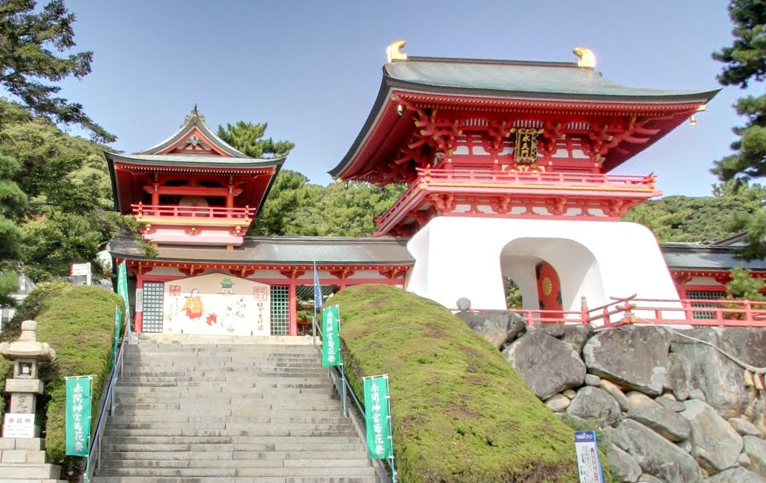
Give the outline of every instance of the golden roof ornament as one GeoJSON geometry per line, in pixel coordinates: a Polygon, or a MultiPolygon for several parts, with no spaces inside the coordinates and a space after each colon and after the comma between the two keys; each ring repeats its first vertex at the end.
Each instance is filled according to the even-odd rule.
{"type": "Polygon", "coordinates": [[[407,54],[400,51],[406,44],[406,40],[400,39],[391,43],[386,49],[387,63],[390,63],[394,61],[403,61],[407,60],[407,54]]]}
{"type": "Polygon", "coordinates": [[[580,58],[577,63],[578,67],[595,68],[597,60],[595,55],[593,51],[585,47],[579,46],[573,49],[574,54],[580,58]]]}

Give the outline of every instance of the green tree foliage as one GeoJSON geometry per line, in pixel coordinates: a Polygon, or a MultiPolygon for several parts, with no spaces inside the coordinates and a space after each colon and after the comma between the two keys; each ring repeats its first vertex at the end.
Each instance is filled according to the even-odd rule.
{"type": "Polygon", "coordinates": [[[759,185],[751,185],[731,181],[714,186],[713,196],[705,197],[672,196],[644,203],[632,209],[624,216],[622,220],[640,223],[651,229],[655,234],[660,242],[711,242],[725,238],[742,230],[754,216],[759,216],[762,211],[762,201],[766,196],[766,188],[759,185]]]}
{"type": "Polygon", "coordinates": [[[321,186],[308,183],[308,178],[301,174],[290,170],[283,170],[278,173],[260,213],[251,227],[248,234],[265,236],[284,235],[296,235],[301,234],[299,214],[316,203],[322,190],[321,186]]]}
{"type": "Polygon", "coordinates": [[[233,125],[227,123],[226,127],[219,126],[217,134],[223,140],[243,153],[254,158],[263,159],[279,158],[286,157],[294,147],[294,143],[287,141],[275,141],[271,138],[263,139],[268,123],[252,123],[243,121],[239,121],[233,125]]]}
{"type": "Polygon", "coordinates": [[[18,289],[18,283],[14,267],[14,263],[21,254],[22,229],[19,225],[27,205],[27,198],[25,194],[13,180],[18,174],[20,169],[19,164],[13,159],[0,153],[0,305],[7,305],[11,303],[9,295],[18,289]]]}
{"type": "MultiPolygon", "coordinates": [[[[307,177],[294,171],[282,170],[277,176],[259,215],[247,234],[266,236],[371,236],[375,231],[374,217],[382,214],[403,194],[404,186],[390,185],[382,188],[363,183],[335,183],[325,187],[310,183],[307,177]]],[[[293,143],[286,141],[275,142],[271,139],[263,139],[267,124],[255,124],[239,121],[233,125],[219,126],[218,136],[233,147],[250,156],[257,158],[284,157],[294,147],[293,143]]]]}
{"type": "Polygon", "coordinates": [[[54,84],[70,76],[81,79],[91,72],[92,52],[81,52],[57,57],[55,52],[62,53],[76,47],[72,25],[76,17],[66,9],[63,0],[52,0],[41,9],[36,9],[36,0],[3,0],[0,4],[0,84],[34,115],[58,123],[79,125],[90,131],[96,140],[111,142],[116,138],[85,114],[82,105],[70,102],[58,95],[62,88],[54,84]]]}
{"type": "Polygon", "coordinates": [[[766,300],[766,296],[760,292],[766,285],[763,279],[751,277],[751,271],[740,267],[735,267],[730,271],[731,277],[731,281],[726,284],[727,298],[734,300],[744,300],[757,301],[766,300]]]}
{"type": "Polygon", "coordinates": [[[0,193],[9,188],[15,193],[10,199],[2,196],[0,216],[9,217],[7,205],[17,206],[9,218],[15,224],[14,237],[0,235],[0,246],[10,246],[15,239],[16,250],[6,256],[7,264],[22,265],[25,273],[36,281],[67,275],[70,263],[91,261],[124,222],[122,217],[112,211],[111,184],[103,154],[103,146],[64,133],[48,120],[32,117],[19,105],[0,99],[0,151],[8,156],[0,159],[0,193]]]}

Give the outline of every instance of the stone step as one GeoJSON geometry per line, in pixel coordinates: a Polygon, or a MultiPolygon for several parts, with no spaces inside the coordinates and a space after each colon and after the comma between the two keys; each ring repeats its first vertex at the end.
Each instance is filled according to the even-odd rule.
{"type": "Polygon", "coordinates": [[[23,478],[21,479],[12,479],[4,478],[3,475],[0,475],[0,483],[69,483],[65,480],[53,479],[36,479],[38,478],[30,479],[23,478]]]}
{"type": "Polygon", "coordinates": [[[107,436],[102,445],[102,451],[115,453],[126,452],[152,452],[156,454],[165,453],[205,452],[213,454],[257,454],[273,452],[308,452],[327,451],[329,447],[336,451],[357,452],[365,449],[358,438],[343,437],[321,438],[278,437],[258,438],[234,437],[211,437],[205,438],[183,437],[168,437],[162,438],[141,436],[131,437],[107,436]]]}
{"type": "MultiPolygon", "coordinates": [[[[307,476],[293,477],[274,476],[270,477],[214,477],[194,478],[193,483],[379,483],[377,476],[307,476]]],[[[92,483],[190,483],[190,479],[183,477],[128,477],[111,476],[107,477],[93,477],[92,483]]],[[[0,483],[4,483],[1,479],[0,483]]]]}
{"type": "Polygon", "coordinates": [[[37,480],[48,479],[57,480],[60,476],[60,466],[49,464],[35,464],[27,463],[23,464],[5,463],[0,463],[0,475],[4,478],[12,480],[27,479],[37,480]]]}
{"type": "Polygon", "coordinates": [[[135,336],[139,346],[155,344],[164,345],[192,345],[196,344],[203,345],[244,345],[253,344],[259,346],[279,347],[280,346],[311,346],[312,342],[312,337],[302,336],[243,336],[221,335],[177,334],[161,334],[144,333],[135,336]]]}
{"type": "Polygon", "coordinates": [[[222,451],[185,451],[181,450],[175,451],[144,451],[102,452],[102,461],[113,460],[119,461],[136,460],[150,460],[154,461],[171,460],[253,460],[357,460],[362,456],[365,464],[369,464],[364,452],[358,446],[351,449],[346,445],[335,451],[326,450],[322,451],[222,451]]]}
{"type": "MultiPolygon", "coordinates": [[[[269,415],[257,414],[238,416],[240,415],[212,416],[203,414],[199,415],[189,415],[176,413],[158,414],[153,412],[137,414],[118,414],[109,418],[109,422],[120,423],[151,422],[182,423],[189,423],[208,422],[213,423],[224,422],[249,424],[247,423],[290,425],[295,424],[348,424],[346,419],[337,410],[330,413],[317,415],[306,414],[286,415],[282,412],[275,412],[269,415]]],[[[2,452],[0,452],[0,462],[7,462],[2,460],[2,452]]],[[[10,451],[23,451],[21,450],[6,450],[10,451]]]]}
{"type": "MultiPolygon", "coordinates": [[[[110,418],[107,423],[107,428],[118,429],[151,429],[175,431],[179,429],[207,430],[228,429],[236,428],[252,432],[269,429],[276,430],[272,422],[234,421],[229,420],[213,421],[206,420],[186,422],[166,421],[134,421],[138,418],[131,418],[131,420],[110,418]]],[[[330,431],[335,430],[344,431],[354,426],[348,421],[338,421],[334,423],[279,423],[278,431],[330,431]]]]}
{"type": "Polygon", "coordinates": [[[0,450],[0,463],[26,463],[41,464],[48,463],[45,451],[37,450],[7,449],[3,450],[0,450]]]}
{"type": "Polygon", "coordinates": [[[370,463],[368,459],[357,454],[355,458],[333,459],[332,460],[323,458],[315,459],[302,458],[298,459],[235,459],[231,458],[225,459],[221,458],[207,459],[157,459],[153,458],[143,459],[103,459],[99,468],[159,468],[163,469],[184,468],[200,468],[204,469],[223,468],[230,469],[243,468],[332,468],[340,466],[346,468],[362,468],[369,467],[370,463]]]}
{"type": "Polygon", "coordinates": [[[178,428],[123,428],[107,426],[108,435],[129,437],[138,436],[152,436],[157,437],[165,435],[170,436],[185,436],[198,437],[221,436],[249,436],[253,438],[280,437],[291,436],[314,437],[357,436],[354,427],[343,429],[285,429],[281,428],[261,429],[244,429],[240,426],[225,429],[176,427],[178,428]]]}
{"type": "Polygon", "coordinates": [[[165,476],[176,477],[249,477],[280,476],[286,477],[299,476],[326,476],[330,477],[369,476],[375,476],[375,471],[371,466],[361,467],[352,467],[337,466],[329,468],[325,467],[320,468],[312,467],[277,467],[263,468],[259,467],[221,468],[109,468],[103,467],[99,469],[99,476],[128,476],[151,477],[165,476]]]}

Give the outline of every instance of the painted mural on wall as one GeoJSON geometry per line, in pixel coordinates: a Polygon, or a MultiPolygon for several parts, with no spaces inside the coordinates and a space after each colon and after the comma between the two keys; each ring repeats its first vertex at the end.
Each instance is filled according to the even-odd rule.
{"type": "Polygon", "coordinates": [[[164,333],[175,333],[215,335],[270,335],[270,287],[271,286],[221,273],[213,273],[168,282],[164,283],[164,333]]]}

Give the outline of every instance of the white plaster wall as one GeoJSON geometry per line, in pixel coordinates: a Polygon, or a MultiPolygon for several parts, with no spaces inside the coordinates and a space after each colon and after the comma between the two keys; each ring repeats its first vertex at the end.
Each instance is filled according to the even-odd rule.
{"type": "Polygon", "coordinates": [[[416,260],[407,286],[408,290],[430,298],[448,307],[455,307],[457,298],[468,297],[474,309],[505,309],[505,300],[501,266],[501,255],[512,256],[538,257],[551,263],[557,271],[561,280],[565,310],[579,310],[579,297],[585,295],[591,308],[611,302],[610,296],[625,297],[635,294],[642,298],[678,300],[677,292],[653,234],[641,225],[621,222],[437,217],[432,220],[410,240],[407,247],[416,260]]]}
{"type": "Polygon", "coordinates": [[[536,265],[543,260],[536,257],[515,255],[504,253],[501,259],[501,270],[503,277],[509,277],[514,281],[521,291],[523,304],[523,309],[539,309],[539,299],[537,291],[537,282],[535,270],[536,265]]]}

